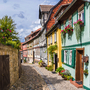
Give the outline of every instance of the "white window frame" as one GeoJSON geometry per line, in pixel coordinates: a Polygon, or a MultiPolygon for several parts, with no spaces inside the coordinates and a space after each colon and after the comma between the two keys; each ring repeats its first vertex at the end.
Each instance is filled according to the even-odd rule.
{"type": "Polygon", "coordinates": [[[80,19],[84,22],[83,18],[82,13],[84,13],[84,9],[78,12],[78,19],[80,19]],[[79,16],[81,13],[81,19],[79,16]]]}
{"type": "Polygon", "coordinates": [[[66,59],[67,54],[67,50],[64,50],[64,63],[68,62],[67,61],[67,57],[66,59]]]}
{"type": "Polygon", "coordinates": [[[72,65],[72,50],[70,50],[69,59],[69,65],[72,65]]]}

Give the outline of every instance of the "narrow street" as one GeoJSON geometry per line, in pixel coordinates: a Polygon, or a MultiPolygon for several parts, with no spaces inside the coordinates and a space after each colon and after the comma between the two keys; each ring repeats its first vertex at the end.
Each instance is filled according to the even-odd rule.
{"type": "Polygon", "coordinates": [[[46,70],[45,67],[39,67],[38,64],[22,64],[22,74],[21,78],[8,90],[86,90],[82,88],[77,88],[73,85],[70,83],[70,81],[65,80],[60,76],[58,74],[54,73],[51,72],[46,70]]]}

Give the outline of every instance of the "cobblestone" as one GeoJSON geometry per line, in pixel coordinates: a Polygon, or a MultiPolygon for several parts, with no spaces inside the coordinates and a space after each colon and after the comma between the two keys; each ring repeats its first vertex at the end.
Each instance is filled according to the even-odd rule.
{"type": "Polygon", "coordinates": [[[36,70],[31,66],[28,64],[23,64],[22,67],[22,73],[21,78],[8,90],[49,90],[45,82],[41,76],[40,77],[40,73],[39,75],[36,70]]]}

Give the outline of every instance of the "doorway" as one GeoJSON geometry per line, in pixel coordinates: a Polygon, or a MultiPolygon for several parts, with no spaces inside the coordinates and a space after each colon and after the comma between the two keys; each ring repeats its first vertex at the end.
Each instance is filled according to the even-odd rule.
{"type": "Polygon", "coordinates": [[[82,60],[82,58],[84,54],[84,48],[77,48],[76,51],[76,74],[75,78],[76,82],[82,82],[83,85],[83,70],[84,64],[82,60]]]}
{"type": "Polygon", "coordinates": [[[55,72],[57,68],[58,67],[57,62],[57,53],[55,53],[55,72]]]}

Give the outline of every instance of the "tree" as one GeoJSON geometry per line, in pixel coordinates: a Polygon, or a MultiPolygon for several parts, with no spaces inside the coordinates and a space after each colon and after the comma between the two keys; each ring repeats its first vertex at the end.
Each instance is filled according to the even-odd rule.
{"type": "Polygon", "coordinates": [[[10,45],[14,47],[15,48],[19,48],[20,44],[20,41],[18,35],[17,37],[18,33],[14,30],[16,29],[16,25],[11,17],[6,16],[1,19],[0,20],[0,43],[7,45],[10,45]],[[13,40],[14,40],[14,41],[13,42],[13,40]]]}

